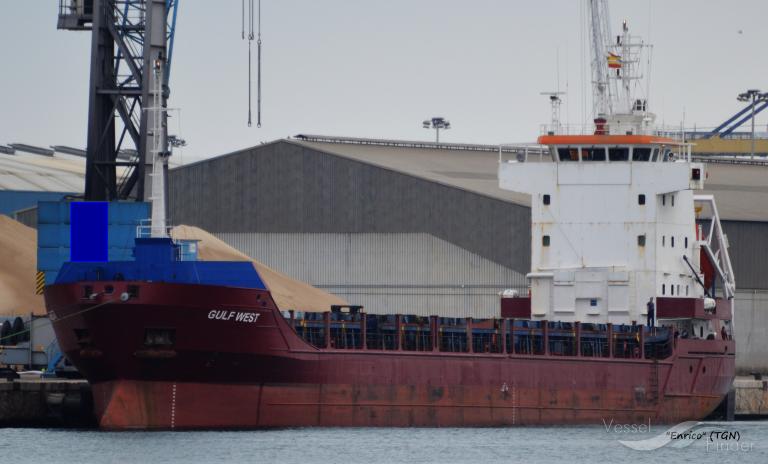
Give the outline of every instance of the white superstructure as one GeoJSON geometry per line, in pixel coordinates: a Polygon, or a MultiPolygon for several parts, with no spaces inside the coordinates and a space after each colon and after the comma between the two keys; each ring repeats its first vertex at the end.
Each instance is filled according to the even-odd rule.
{"type": "Polygon", "coordinates": [[[694,190],[701,189],[706,175],[702,164],[690,162],[689,148],[672,140],[646,136],[542,136],[538,142],[551,148],[551,160],[512,160],[499,164],[500,188],[531,194],[532,216],[532,258],[530,278],[532,318],[567,321],[629,323],[633,321],[644,321],[649,298],[663,297],[703,298],[705,294],[700,268],[700,241],[697,236],[694,190]]]}

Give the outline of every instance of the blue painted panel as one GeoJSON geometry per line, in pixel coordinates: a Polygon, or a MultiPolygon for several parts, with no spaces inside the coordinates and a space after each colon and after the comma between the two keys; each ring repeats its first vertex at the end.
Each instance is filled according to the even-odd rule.
{"type": "MultiPolygon", "coordinates": [[[[70,202],[66,201],[59,202],[40,202],[38,206],[38,270],[45,272],[47,285],[53,283],[63,263],[70,260],[70,202]]],[[[136,229],[142,220],[149,218],[150,212],[150,207],[148,203],[136,202],[111,202],[108,208],[109,227],[108,234],[108,261],[130,261],[134,259],[133,252],[136,229]]]]}
{"type": "Polygon", "coordinates": [[[71,237],[71,262],[108,262],[108,250],[109,214],[108,210],[109,202],[70,202],[70,211],[71,225],[70,229],[71,237]]]}
{"type": "Polygon", "coordinates": [[[108,242],[110,248],[128,248],[132,249],[134,245],[134,241],[137,232],[135,224],[131,225],[116,225],[110,222],[108,242]]]}
{"type": "Polygon", "coordinates": [[[38,224],[69,224],[70,221],[69,216],[69,203],[65,201],[59,202],[49,202],[39,202],[38,207],[38,224]]]}
{"type": "Polygon", "coordinates": [[[45,223],[43,224],[38,224],[38,247],[70,247],[70,233],[68,224],[51,224],[45,223]]]}
{"type": "Polygon", "coordinates": [[[8,190],[6,191],[0,191],[0,214],[11,216],[17,211],[37,206],[39,201],[56,201],[61,200],[64,196],[72,194],[71,192],[49,192],[27,191],[16,191],[8,190]]]}

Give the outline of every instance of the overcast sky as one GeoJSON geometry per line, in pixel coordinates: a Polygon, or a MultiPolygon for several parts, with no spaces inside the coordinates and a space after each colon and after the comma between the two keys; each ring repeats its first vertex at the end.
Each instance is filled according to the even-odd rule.
{"type": "MultiPolygon", "coordinates": [[[[540,125],[549,121],[549,104],[539,93],[558,88],[565,92],[562,119],[573,124],[582,122],[584,107],[583,89],[589,94],[589,50],[583,47],[582,0],[485,0],[463,1],[433,0],[262,0],[263,73],[263,127],[247,127],[247,44],[240,39],[241,0],[180,0],[169,106],[181,108],[181,117],[170,122],[170,133],[180,133],[190,145],[176,156],[187,162],[299,133],[424,140],[433,140],[434,134],[421,128],[421,121],[437,114],[450,120],[453,128],[441,136],[441,140],[470,143],[530,142],[536,139],[540,125]]],[[[684,115],[686,126],[715,126],[742,107],[735,96],[749,87],[768,90],[766,57],[768,4],[765,0],[609,0],[612,30],[618,33],[622,19],[628,19],[632,31],[654,44],[650,104],[659,122],[679,125],[684,115]]],[[[60,144],[85,147],[90,32],[56,31],[57,0],[0,0],[0,144],[17,142],[45,145],[60,144]]],[[[757,119],[760,129],[765,131],[768,113],[757,119]]]]}

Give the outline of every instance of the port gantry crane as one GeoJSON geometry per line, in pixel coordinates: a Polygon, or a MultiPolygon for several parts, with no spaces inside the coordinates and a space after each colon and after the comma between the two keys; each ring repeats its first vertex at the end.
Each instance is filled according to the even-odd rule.
{"type": "Polygon", "coordinates": [[[131,199],[145,201],[152,197],[150,177],[154,151],[168,154],[167,117],[168,82],[171,66],[178,0],[59,0],[58,29],[90,31],[92,35],[91,47],[86,160],[85,199],[96,201],[131,199]],[[135,154],[129,161],[118,160],[118,153],[126,151],[131,144],[135,154]],[[147,111],[155,102],[165,110],[159,111],[147,111]],[[118,166],[126,167],[122,178],[118,180],[117,171],[118,166]],[[160,85],[153,84],[159,74],[160,85]]]}

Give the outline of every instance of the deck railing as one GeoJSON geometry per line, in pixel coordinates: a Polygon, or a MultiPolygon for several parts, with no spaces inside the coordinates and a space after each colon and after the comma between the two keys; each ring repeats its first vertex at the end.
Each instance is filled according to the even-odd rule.
{"type": "Polygon", "coordinates": [[[666,327],[651,328],[640,325],[518,320],[505,318],[497,319],[451,318],[432,316],[428,317],[408,315],[375,315],[363,313],[343,313],[339,312],[307,313],[288,311],[283,315],[300,337],[317,348],[344,350],[369,350],[429,352],[538,355],[639,359],[664,359],[672,355],[673,349],[672,331],[666,327]]]}

